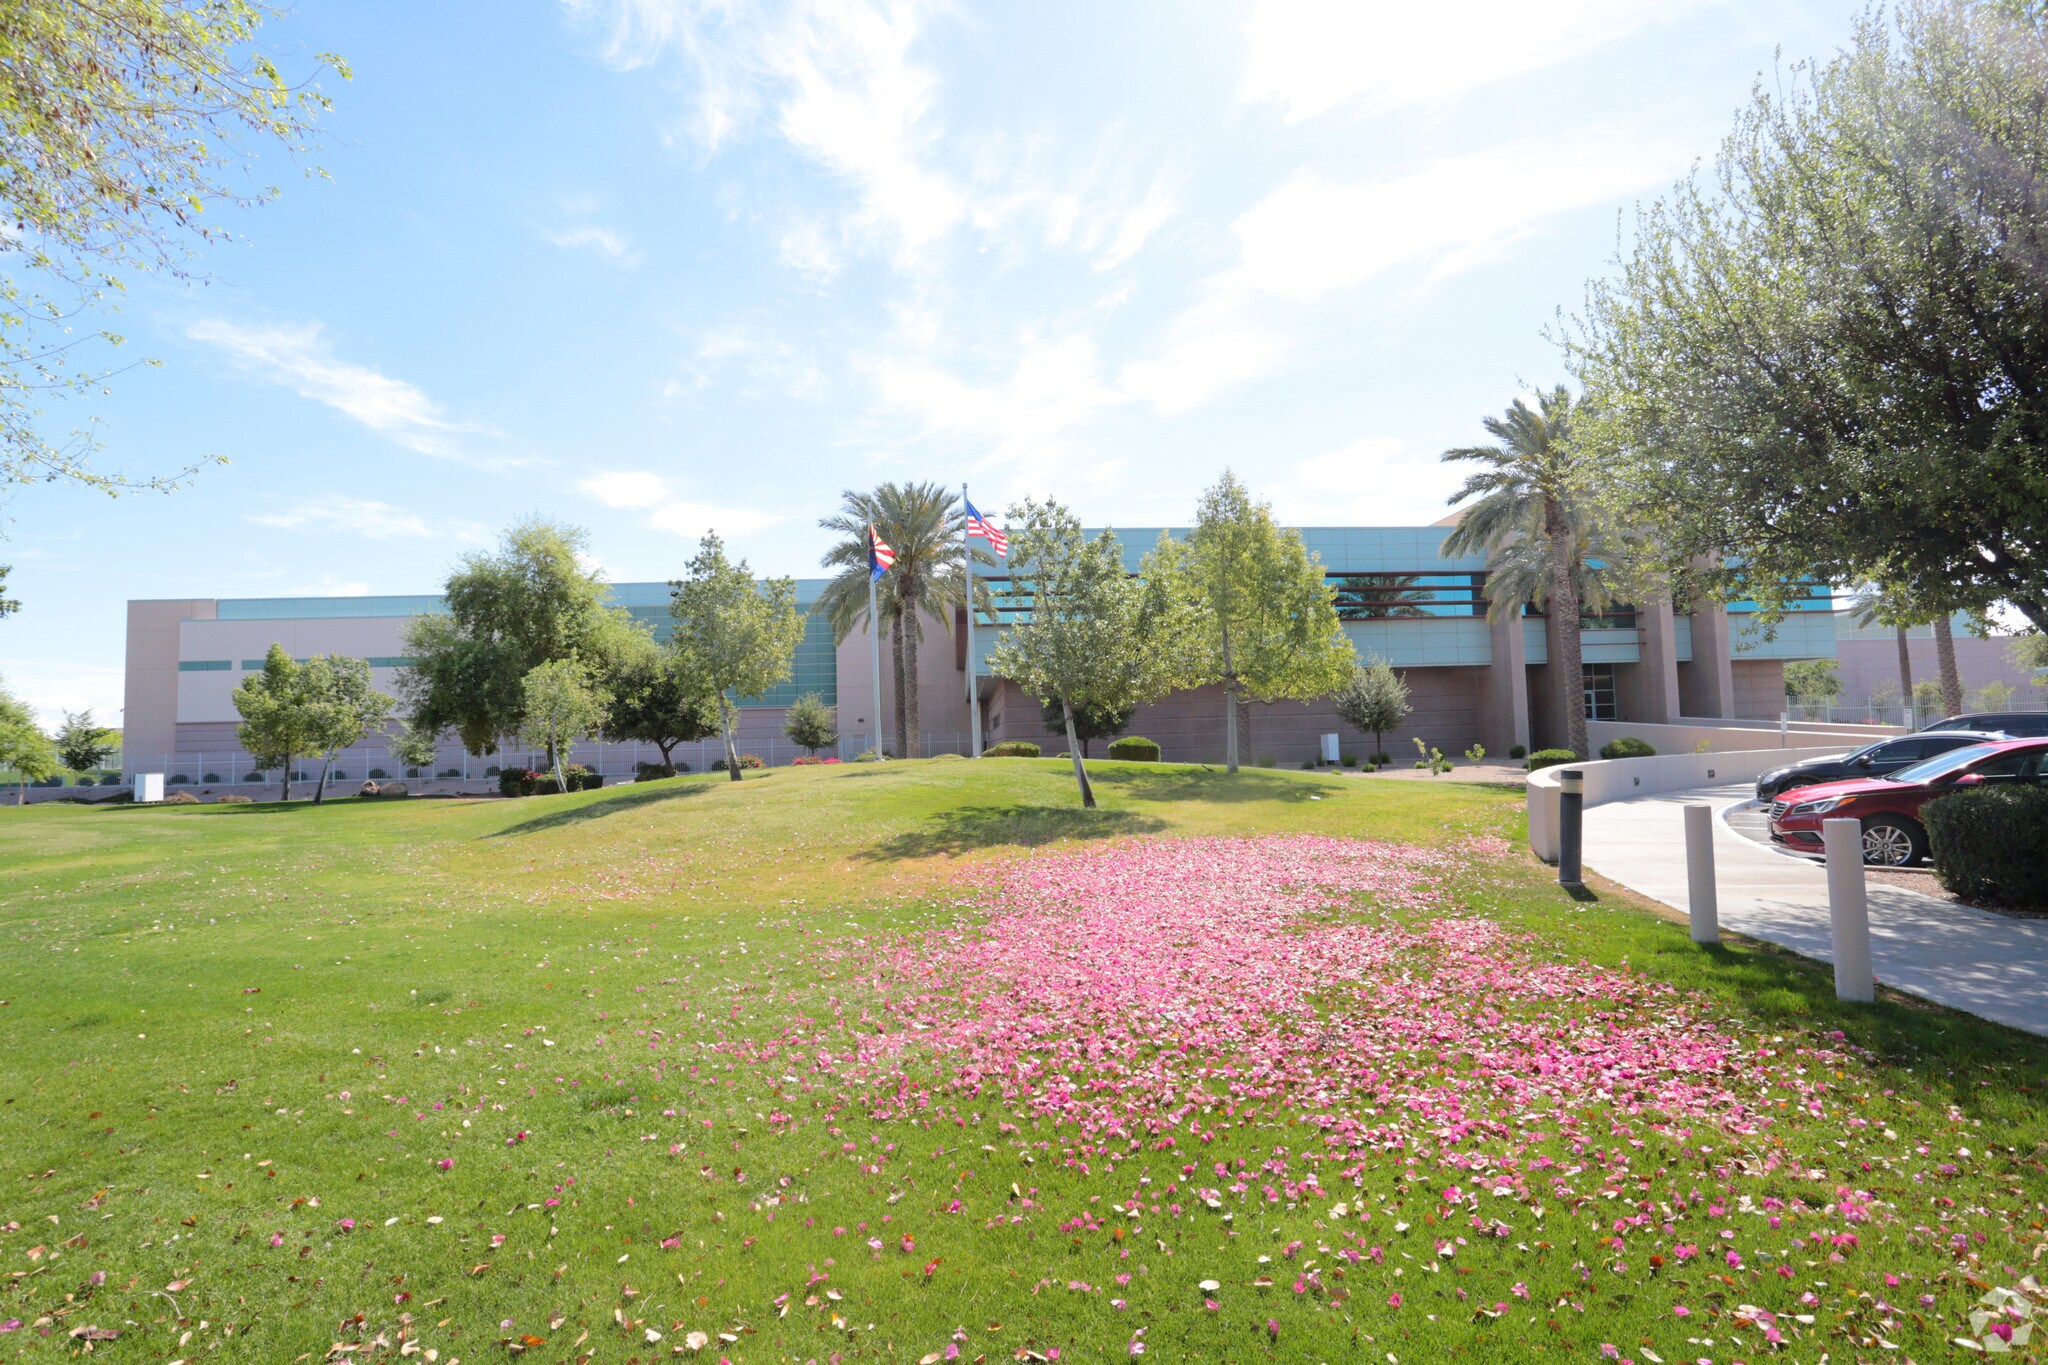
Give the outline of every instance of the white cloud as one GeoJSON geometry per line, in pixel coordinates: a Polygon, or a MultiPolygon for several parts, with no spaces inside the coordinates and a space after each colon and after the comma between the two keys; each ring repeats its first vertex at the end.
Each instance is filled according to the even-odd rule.
{"type": "Polygon", "coordinates": [[[555,246],[567,250],[591,250],[624,267],[637,267],[642,261],[642,255],[617,231],[603,226],[583,225],[558,230],[542,228],[542,235],[555,246]]]}
{"type": "Polygon", "coordinates": [[[1123,388],[1169,417],[1190,411],[1238,384],[1276,370],[1286,362],[1290,347],[1278,331],[1260,318],[1258,302],[1237,280],[1226,277],[1212,282],[1208,296],[1173,320],[1167,327],[1160,348],[1149,357],[1126,364],[1118,375],[1123,388]]]}
{"type": "Polygon", "coordinates": [[[1277,103],[1288,123],[1299,123],[1355,101],[1373,110],[1446,100],[1489,82],[1558,65],[1701,6],[1698,0],[1467,0],[1457,5],[1366,3],[1362,0],[1256,0],[1244,25],[1246,60],[1243,93],[1248,100],[1277,103]]]}
{"type": "MultiPolygon", "coordinates": [[[[1125,401],[1125,397],[1105,381],[1095,340],[1079,334],[1048,340],[1027,334],[1020,338],[1008,373],[981,382],[961,377],[915,344],[868,360],[882,412],[916,423],[913,443],[943,436],[975,451],[981,463],[1000,459],[1012,471],[1040,475],[1073,454],[1072,434],[1125,401]]],[[[920,323],[913,318],[909,328],[914,335],[920,323]]]]}
{"type": "Polygon", "coordinates": [[[787,521],[787,515],[755,508],[712,504],[680,496],[670,481],[652,472],[641,470],[606,471],[580,481],[579,489],[608,507],[643,512],[645,524],[658,530],[695,539],[712,530],[726,537],[742,536],[787,521]]]}
{"type": "Polygon", "coordinates": [[[1387,436],[1368,436],[1322,454],[1299,460],[1272,489],[1275,512],[1281,520],[1298,525],[1409,525],[1433,520],[1441,514],[1445,477],[1436,453],[1410,451],[1401,440],[1387,436]]]}
{"type": "Polygon", "coordinates": [[[1688,152],[1660,137],[1644,137],[1622,128],[1585,129],[1561,144],[1551,140],[1522,142],[1439,160],[1406,175],[1375,183],[1346,184],[1306,171],[1245,212],[1233,225],[1242,250],[1241,276],[1247,285],[1274,295],[1306,296],[1353,286],[1397,268],[1410,268],[1431,281],[1499,258],[1551,216],[1604,203],[1675,177],[1688,165],[1688,152]]]}
{"type": "Polygon", "coordinates": [[[23,699],[46,730],[53,730],[61,724],[64,712],[91,710],[97,723],[107,726],[120,726],[124,701],[125,671],[119,666],[83,664],[74,660],[11,657],[0,675],[0,683],[23,699]]]}
{"type": "Polygon", "coordinates": [[[187,336],[223,350],[248,372],[266,380],[288,386],[301,395],[334,408],[372,430],[418,453],[457,459],[468,459],[454,438],[486,430],[476,423],[453,421],[416,385],[384,375],[371,368],[335,358],[322,337],[323,326],[317,322],[298,325],[244,325],[213,318],[190,326],[187,336]]]}
{"type": "Polygon", "coordinates": [[[435,528],[421,518],[383,502],[328,494],[317,501],[303,503],[281,511],[248,515],[246,519],[255,524],[290,530],[314,529],[339,531],[362,537],[381,540],[402,537],[430,537],[436,534],[435,528]]]}

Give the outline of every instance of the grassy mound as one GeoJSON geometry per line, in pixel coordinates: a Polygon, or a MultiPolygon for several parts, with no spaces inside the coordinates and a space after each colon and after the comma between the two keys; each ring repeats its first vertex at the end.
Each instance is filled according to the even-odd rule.
{"type": "Polygon", "coordinates": [[[785,768],[734,784],[712,775],[533,799],[0,810],[1,1131],[0,1258],[0,1353],[56,1356],[105,1331],[113,1357],[248,1360],[424,1358],[769,1359],[1084,1356],[1461,1358],[1762,1356],[1775,1332],[1796,1356],[1869,1354],[1880,1336],[1924,1357],[1962,1333],[1982,1286],[2017,1281],[2041,1216],[2043,1043],[1915,1003],[1838,1007],[1824,971],[1775,951],[1692,948],[1682,928],[1624,904],[1567,900],[1517,851],[1519,798],[1490,788],[1137,764],[1091,764],[1103,809],[1079,811],[1066,763],[1019,761],[785,768]]]}

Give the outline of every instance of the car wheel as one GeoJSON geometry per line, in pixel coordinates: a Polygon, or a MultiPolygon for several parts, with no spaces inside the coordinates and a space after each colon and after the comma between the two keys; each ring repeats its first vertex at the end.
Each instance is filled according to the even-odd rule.
{"type": "Polygon", "coordinates": [[[1889,816],[1879,816],[1865,822],[1862,831],[1863,862],[1867,865],[1886,867],[1903,867],[1919,863],[1926,855],[1926,841],[1924,833],[1916,823],[1889,816]]]}

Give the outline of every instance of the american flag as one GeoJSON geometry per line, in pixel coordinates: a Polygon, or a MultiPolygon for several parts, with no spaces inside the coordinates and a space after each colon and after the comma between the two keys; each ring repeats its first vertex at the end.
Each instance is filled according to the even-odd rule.
{"type": "Polygon", "coordinates": [[[879,580],[895,561],[895,552],[879,538],[871,522],[868,529],[868,556],[872,580],[879,580]]]}
{"type": "Polygon", "coordinates": [[[978,535],[985,539],[996,554],[1007,556],[1008,535],[981,514],[969,501],[965,504],[967,520],[967,533],[970,537],[978,535]]]}

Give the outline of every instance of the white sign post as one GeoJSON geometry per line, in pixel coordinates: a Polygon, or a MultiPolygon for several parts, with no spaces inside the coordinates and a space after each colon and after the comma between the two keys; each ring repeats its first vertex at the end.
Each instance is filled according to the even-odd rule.
{"type": "Polygon", "coordinates": [[[1712,835],[1712,811],[1707,805],[1691,804],[1684,807],[1683,813],[1688,879],[1688,912],[1692,942],[1702,944],[1719,944],[1717,897],[1712,835]]]}
{"type": "Polygon", "coordinates": [[[1875,997],[1863,855],[1861,822],[1854,818],[1830,818],[1822,821],[1828,880],[1832,945],[1838,999],[1868,1002],[1875,997]]]}

